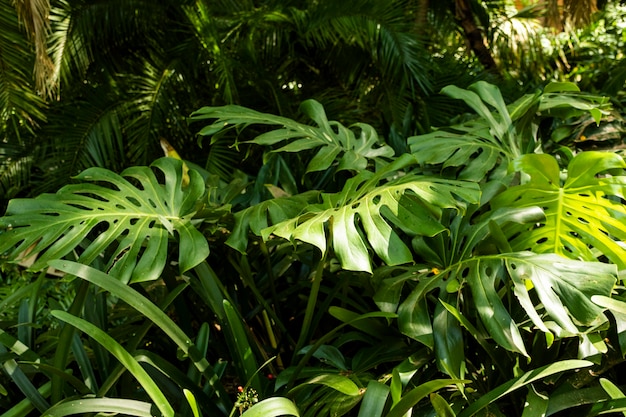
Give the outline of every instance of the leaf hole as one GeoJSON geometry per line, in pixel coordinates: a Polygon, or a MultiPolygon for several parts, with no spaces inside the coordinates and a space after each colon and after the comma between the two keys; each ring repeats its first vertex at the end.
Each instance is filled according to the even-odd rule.
{"type": "Polygon", "coordinates": [[[578,217],[578,221],[582,223],[583,224],[590,224],[588,223],[590,222],[585,219],[581,217],[578,217]]]}
{"type": "Polygon", "coordinates": [[[381,196],[379,195],[375,195],[377,196],[374,196],[372,200],[373,204],[377,205],[379,204],[381,200],[381,196]]]}
{"type": "Polygon", "coordinates": [[[544,243],[548,241],[548,238],[547,237],[543,237],[543,238],[537,240],[536,243],[536,244],[540,244],[544,243]]]}
{"type": "Polygon", "coordinates": [[[139,220],[139,218],[131,218],[129,222],[131,226],[134,226],[139,220]]]}
{"type": "Polygon", "coordinates": [[[76,208],[80,210],[94,211],[93,210],[93,208],[85,206],[85,205],[74,203],[67,203],[68,206],[76,208]]]}
{"type": "Polygon", "coordinates": [[[127,196],[126,199],[127,200],[131,203],[137,207],[141,207],[142,206],[141,204],[137,199],[133,197],[127,196]]]}
{"type": "Polygon", "coordinates": [[[465,267],[461,272],[461,274],[460,274],[462,278],[466,278],[469,275],[470,269],[469,267],[465,267]]]}

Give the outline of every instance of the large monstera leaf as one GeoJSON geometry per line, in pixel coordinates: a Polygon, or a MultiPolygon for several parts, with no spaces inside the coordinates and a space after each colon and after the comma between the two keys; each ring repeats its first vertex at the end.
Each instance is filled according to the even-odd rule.
{"type": "Polygon", "coordinates": [[[326,254],[329,237],[334,252],[344,269],[371,272],[371,249],[388,265],[397,265],[413,261],[413,255],[396,230],[400,229],[410,236],[422,235],[433,236],[446,230],[440,222],[442,210],[448,208],[463,211],[467,203],[476,204],[480,197],[480,189],[473,183],[440,179],[408,174],[379,185],[385,176],[416,162],[411,155],[403,155],[393,163],[375,173],[365,171],[347,181],[342,191],[334,194],[322,194],[322,203],[308,206],[305,213],[267,228],[263,232],[265,239],[271,234],[291,240],[298,240],[312,244],[326,254]]]}
{"type": "Polygon", "coordinates": [[[233,105],[218,107],[204,107],[193,113],[191,120],[216,119],[213,123],[203,128],[198,134],[208,136],[236,126],[244,127],[255,124],[283,126],[260,135],[250,142],[267,146],[288,142],[272,152],[296,152],[312,149],[319,149],[307,165],[306,172],[324,171],[337,162],[337,170],[363,170],[367,168],[369,161],[392,157],[395,153],[390,146],[382,144],[372,126],[361,123],[355,124],[352,129],[334,121],[329,121],[321,104],[314,100],[305,100],[300,107],[301,111],[316,122],[317,126],[304,125],[287,118],[258,112],[244,107],[233,105]]]}
{"type": "Polygon", "coordinates": [[[446,86],[441,92],[452,98],[464,101],[479,116],[468,121],[422,135],[409,138],[408,142],[412,153],[416,155],[421,163],[439,165],[444,169],[451,168],[456,170],[459,179],[478,181],[483,179],[500,166],[506,167],[509,162],[526,153],[534,153],[540,144],[537,137],[539,124],[542,117],[552,117],[564,119],[589,112],[598,124],[606,106],[606,98],[581,94],[577,87],[571,83],[551,83],[540,93],[526,94],[507,106],[497,86],[481,81],[469,86],[467,90],[452,86],[446,86]]]}
{"type": "Polygon", "coordinates": [[[533,225],[512,224],[504,230],[510,238],[510,243],[513,250],[530,250],[540,253],[555,253],[575,259],[593,261],[603,255],[622,269],[626,267],[626,249],[623,243],[626,239],[626,207],[623,202],[626,188],[626,176],[622,175],[626,164],[620,156],[614,153],[594,152],[582,152],[572,159],[566,171],[564,181],[555,157],[545,154],[525,155],[515,162],[515,168],[529,175],[530,179],[525,183],[510,188],[492,200],[492,207],[497,208],[514,208],[538,206],[542,208],[545,214],[545,220],[533,225]]]}
{"type": "Polygon", "coordinates": [[[64,186],[55,194],[45,194],[33,199],[18,199],[10,201],[6,216],[0,218],[0,251],[13,260],[35,252],[39,255],[31,268],[36,270],[46,267],[49,260],[61,258],[75,251],[81,263],[90,264],[99,257],[104,256],[107,271],[125,282],[135,282],[158,279],[167,261],[168,241],[177,234],[179,249],[179,267],[183,272],[195,266],[208,256],[209,250],[207,240],[194,226],[191,221],[197,203],[205,191],[204,183],[197,171],[189,171],[189,184],[183,185],[183,162],[172,158],[161,158],[148,167],[131,167],[119,175],[103,168],[89,168],[75,178],[81,183],[64,186]],[[154,172],[159,170],[165,180],[161,184],[154,172]]]}
{"type": "Polygon", "coordinates": [[[530,252],[516,252],[493,255],[476,256],[461,261],[443,270],[427,269],[424,265],[390,268],[386,272],[380,271],[375,283],[377,290],[374,299],[381,310],[398,314],[399,329],[405,334],[431,348],[443,345],[450,352],[458,351],[459,347],[454,345],[463,342],[457,335],[450,334],[449,329],[441,328],[434,318],[436,314],[428,300],[436,293],[450,312],[467,328],[484,328],[488,336],[505,349],[527,355],[522,327],[528,319],[539,329],[547,333],[556,333],[559,337],[578,336],[583,338],[606,320],[603,309],[592,301],[593,296],[609,297],[617,279],[617,268],[613,265],[596,262],[575,261],[553,254],[537,254],[530,252]],[[511,284],[519,304],[527,314],[527,319],[519,317],[515,320],[510,314],[510,299],[503,299],[502,289],[511,284]],[[468,303],[469,297],[463,293],[467,291],[471,293],[472,302],[468,303]],[[475,319],[480,320],[482,327],[471,322],[475,319]]]}
{"type": "Polygon", "coordinates": [[[441,92],[451,97],[463,100],[481,117],[443,130],[439,130],[426,134],[409,138],[408,142],[412,151],[420,161],[429,164],[442,164],[443,168],[454,167],[463,167],[459,173],[459,178],[478,181],[484,178],[499,162],[506,161],[513,158],[519,154],[518,144],[516,140],[514,126],[508,109],[500,92],[496,86],[481,81],[471,85],[468,90],[462,89],[452,85],[444,88],[441,92]]]}

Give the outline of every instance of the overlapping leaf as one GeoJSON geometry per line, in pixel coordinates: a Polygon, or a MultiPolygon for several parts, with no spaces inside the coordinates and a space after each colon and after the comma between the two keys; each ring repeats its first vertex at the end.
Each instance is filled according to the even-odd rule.
{"type": "Polygon", "coordinates": [[[514,292],[520,303],[536,326],[546,332],[547,327],[538,314],[539,306],[534,304],[528,288],[534,289],[544,311],[566,334],[579,334],[583,332],[585,327],[592,327],[606,320],[602,314],[603,309],[590,300],[595,295],[609,296],[617,280],[617,267],[597,262],[574,261],[554,254],[533,254],[529,252],[521,252],[516,254],[501,256],[499,262],[504,261],[506,269],[514,284],[514,292]],[[579,325],[583,330],[579,330],[579,325]]]}
{"type": "Polygon", "coordinates": [[[479,82],[470,86],[469,91],[453,86],[445,87],[442,92],[451,97],[465,101],[481,118],[453,126],[448,130],[440,130],[427,134],[409,138],[410,151],[418,156],[419,161],[431,164],[443,164],[443,167],[464,167],[459,174],[460,179],[474,180],[478,181],[483,178],[500,162],[511,159],[519,154],[519,146],[516,140],[514,125],[506,105],[497,87],[485,82],[479,82]],[[491,106],[497,111],[491,111],[487,105],[491,106]]]}
{"type": "Polygon", "coordinates": [[[263,230],[272,225],[294,217],[298,216],[302,211],[319,193],[316,191],[311,191],[293,196],[289,196],[267,200],[235,213],[235,225],[231,234],[225,243],[244,254],[248,241],[248,232],[250,231],[260,237],[263,230]]]}
{"type": "Polygon", "coordinates": [[[626,164],[618,154],[598,152],[585,152],[576,156],[568,166],[566,178],[562,184],[560,170],[554,157],[545,154],[525,155],[515,162],[516,169],[527,173],[530,177],[529,181],[521,185],[510,188],[491,201],[494,208],[539,206],[545,211],[546,220],[534,225],[511,225],[504,230],[510,238],[510,243],[513,250],[530,250],[540,253],[555,253],[575,259],[594,261],[602,254],[623,269],[626,265],[626,250],[622,243],[626,238],[626,207],[623,203],[626,187],[626,177],[622,172],[626,164]],[[610,172],[619,174],[612,176],[610,172]]]}
{"type": "Polygon", "coordinates": [[[269,146],[287,141],[287,143],[273,152],[296,152],[312,149],[319,149],[313,158],[309,161],[306,171],[311,172],[326,170],[337,161],[337,170],[362,170],[367,167],[368,161],[383,157],[389,158],[394,154],[393,149],[387,145],[381,144],[377,134],[372,126],[361,123],[354,125],[354,131],[337,122],[328,120],[321,104],[314,100],[307,100],[301,104],[301,110],[317,123],[317,127],[299,123],[287,118],[259,112],[239,106],[207,107],[202,108],[192,114],[191,120],[218,119],[201,130],[199,135],[213,135],[227,128],[238,126],[244,127],[255,124],[274,125],[282,125],[282,128],[269,131],[255,138],[252,143],[269,146]]]}
{"type": "Polygon", "coordinates": [[[182,184],[182,162],[172,158],[162,158],[151,164],[155,171],[148,167],[132,167],[118,175],[102,168],[89,168],[76,177],[81,183],[65,186],[55,194],[45,194],[33,199],[17,199],[11,201],[5,217],[0,218],[0,253],[4,253],[11,259],[18,259],[26,253],[40,253],[32,268],[39,269],[46,267],[49,260],[63,257],[74,251],[78,251],[79,262],[89,264],[100,256],[106,256],[107,270],[125,282],[147,281],[158,278],[166,263],[169,237],[177,233],[179,244],[179,263],[181,271],[186,271],[205,259],[209,251],[207,241],[191,222],[197,201],[204,194],[204,184],[198,172],[190,171],[190,183],[184,188],[182,184]],[[164,184],[160,183],[155,174],[156,169],[164,176],[164,184]]]}
{"type": "Polygon", "coordinates": [[[463,210],[466,203],[478,203],[480,191],[476,184],[409,175],[378,185],[386,173],[392,172],[415,161],[411,156],[405,155],[375,174],[363,172],[346,182],[343,190],[335,194],[322,194],[322,203],[309,206],[303,214],[270,227],[262,231],[265,237],[273,234],[291,240],[300,240],[318,247],[324,254],[327,249],[327,242],[330,238],[334,252],[344,269],[371,272],[371,258],[369,247],[388,265],[396,265],[413,261],[412,253],[392,225],[411,235],[433,236],[445,230],[439,221],[443,208],[463,210]]]}
{"type": "Polygon", "coordinates": [[[466,90],[453,86],[446,86],[441,93],[463,101],[476,112],[479,117],[460,124],[426,134],[409,138],[408,142],[412,151],[421,163],[440,165],[444,168],[454,167],[459,168],[458,179],[480,181],[501,164],[506,164],[524,153],[533,153],[538,145],[537,130],[541,117],[559,117],[563,119],[589,112],[598,124],[606,106],[606,99],[602,97],[582,95],[573,83],[554,83],[547,85],[543,93],[527,94],[507,106],[497,87],[482,81],[473,84],[466,90]]]}

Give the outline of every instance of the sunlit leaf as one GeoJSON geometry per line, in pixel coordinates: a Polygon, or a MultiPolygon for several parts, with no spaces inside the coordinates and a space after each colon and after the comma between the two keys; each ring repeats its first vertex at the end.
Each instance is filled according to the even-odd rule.
{"type": "Polygon", "coordinates": [[[601,254],[622,268],[626,267],[626,248],[619,242],[626,240],[626,207],[622,202],[625,196],[626,178],[622,172],[626,164],[620,156],[614,153],[592,152],[582,152],[569,163],[566,180],[562,183],[556,159],[547,154],[525,155],[515,162],[515,168],[530,175],[530,180],[523,184],[509,188],[491,201],[494,208],[513,208],[538,206],[543,209],[546,219],[535,225],[512,224],[504,230],[511,239],[510,243],[513,250],[529,250],[542,253],[556,253],[575,259],[594,261],[601,254]],[[618,171],[618,176],[609,174],[618,171]]]}
{"type": "Polygon", "coordinates": [[[119,175],[105,169],[91,168],[82,173],[76,178],[82,183],[65,186],[55,194],[45,194],[33,199],[20,199],[12,200],[4,217],[0,218],[0,252],[8,251],[10,259],[20,259],[24,252],[40,254],[31,268],[36,270],[46,267],[49,260],[63,257],[76,250],[80,250],[78,261],[88,265],[99,256],[106,255],[108,272],[125,282],[134,282],[158,279],[167,261],[168,241],[176,234],[179,241],[179,265],[182,272],[194,267],[208,256],[209,250],[207,241],[191,222],[196,204],[204,192],[204,184],[199,174],[194,171],[189,172],[191,181],[187,187],[182,186],[182,162],[172,158],[161,158],[153,163],[152,167],[164,176],[164,183],[160,182],[152,169],[147,167],[131,167],[119,175]],[[89,236],[93,236],[93,241],[85,240],[89,236]]]}

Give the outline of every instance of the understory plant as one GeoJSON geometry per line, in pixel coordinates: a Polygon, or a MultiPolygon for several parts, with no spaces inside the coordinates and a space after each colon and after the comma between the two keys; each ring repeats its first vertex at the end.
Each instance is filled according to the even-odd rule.
{"type": "Polygon", "coordinates": [[[366,122],[348,126],[328,119],[321,104],[310,99],[300,106],[313,125],[236,106],[200,108],[189,117],[205,147],[229,134],[240,151],[263,158],[257,173],[234,170],[229,183],[173,155],[117,173],[101,168],[88,168],[56,193],[12,201],[0,223],[0,249],[5,273],[25,275],[0,302],[0,306],[18,313],[0,317],[5,325],[0,332],[0,402],[7,411],[1,417],[38,414],[58,416],[80,413],[118,413],[126,415],[365,416],[592,415],[626,410],[620,371],[626,351],[626,306],[621,278],[626,256],[625,162],[618,153],[569,149],[554,141],[585,115],[599,124],[608,109],[604,98],[581,94],[573,84],[555,84],[506,104],[496,86],[479,81],[466,90],[449,85],[442,93],[463,101],[474,114],[460,117],[457,124],[407,139],[407,153],[398,154],[366,122]]]}

